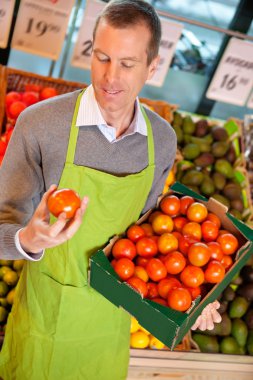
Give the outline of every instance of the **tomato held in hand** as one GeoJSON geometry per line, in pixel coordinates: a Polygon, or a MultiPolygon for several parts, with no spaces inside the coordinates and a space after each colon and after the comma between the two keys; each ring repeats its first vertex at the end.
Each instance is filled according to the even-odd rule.
{"type": "Polygon", "coordinates": [[[118,240],[117,240],[112,249],[112,255],[117,259],[123,258],[127,258],[131,260],[136,256],[136,249],[135,245],[132,241],[128,239],[123,238],[118,240]]]}
{"type": "Polygon", "coordinates": [[[70,189],[61,189],[54,191],[49,197],[47,203],[48,208],[51,213],[52,214],[56,217],[58,217],[61,213],[65,213],[68,219],[72,218],[75,214],[78,208],[80,208],[81,204],[81,200],[79,196],[74,190],[70,189]]]}
{"type": "Polygon", "coordinates": [[[185,288],[174,288],[176,289],[171,289],[168,294],[168,300],[167,298],[168,306],[171,308],[175,310],[181,311],[183,312],[187,310],[191,305],[192,300],[190,292],[185,288]]]}
{"type": "Polygon", "coordinates": [[[114,269],[115,271],[122,280],[124,281],[128,279],[133,276],[135,270],[135,266],[133,262],[130,259],[126,258],[122,258],[118,260],[117,260],[115,264],[114,265],[114,269]]]}

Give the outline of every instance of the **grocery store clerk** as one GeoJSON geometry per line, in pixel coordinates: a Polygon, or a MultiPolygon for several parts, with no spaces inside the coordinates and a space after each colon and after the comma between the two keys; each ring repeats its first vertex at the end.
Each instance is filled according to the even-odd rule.
{"type": "MultiPolygon", "coordinates": [[[[161,34],[160,20],[151,5],[143,1],[117,0],[107,4],[95,27],[91,72],[92,84],[85,92],[78,91],[36,104],[23,112],[18,121],[1,168],[0,179],[0,256],[9,259],[27,258],[17,287],[14,305],[9,315],[4,344],[0,357],[0,376],[5,380],[124,380],[127,375],[129,352],[130,318],[127,313],[116,307],[87,285],[88,258],[99,248],[103,247],[112,235],[123,233],[129,225],[136,221],[141,213],[154,206],[161,191],[167,175],[173,164],[176,150],[176,140],[174,132],[168,123],[150,110],[142,108],[137,97],[146,80],[151,78],[159,62],[158,51],[161,34]],[[70,223],[62,213],[57,220],[51,218],[51,225],[46,201],[56,187],[54,183],[61,188],[67,187],[76,190],[83,198],[81,207],[70,223]]],[[[219,317],[214,304],[209,306],[197,323],[203,329],[210,328],[219,317]]]]}

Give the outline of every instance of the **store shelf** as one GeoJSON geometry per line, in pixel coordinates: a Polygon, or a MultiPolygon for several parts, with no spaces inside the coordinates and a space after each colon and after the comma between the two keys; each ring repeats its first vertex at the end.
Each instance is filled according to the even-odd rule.
{"type": "Polygon", "coordinates": [[[131,350],[131,354],[128,377],[127,380],[132,380],[143,379],[147,380],[154,379],[162,380],[167,379],[194,380],[239,380],[252,380],[253,376],[253,356],[236,355],[210,354],[190,352],[175,352],[148,350],[131,350]]]}

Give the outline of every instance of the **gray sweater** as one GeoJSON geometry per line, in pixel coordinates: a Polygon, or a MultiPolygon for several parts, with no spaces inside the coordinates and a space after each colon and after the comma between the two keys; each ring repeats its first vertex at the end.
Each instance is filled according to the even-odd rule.
{"type": "MultiPolygon", "coordinates": [[[[59,96],[36,104],[23,111],[17,122],[0,170],[0,259],[18,259],[23,258],[16,248],[14,237],[18,229],[27,224],[40,200],[43,193],[48,189],[50,185],[59,183],[65,160],[71,123],[75,104],[79,91],[59,96]]],[[[75,164],[85,166],[116,175],[125,175],[142,171],[148,164],[147,137],[138,133],[126,137],[112,144],[106,139],[96,126],[80,127],[75,156],[75,164]]],[[[166,177],[173,164],[176,151],[176,137],[174,131],[167,122],[152,111],[146,110],[147,114],[151,122],[153,131],[155,148],[155,174],[153,184],[143,212],[155,206],[158,197],[162,191],[166,177]]]]}

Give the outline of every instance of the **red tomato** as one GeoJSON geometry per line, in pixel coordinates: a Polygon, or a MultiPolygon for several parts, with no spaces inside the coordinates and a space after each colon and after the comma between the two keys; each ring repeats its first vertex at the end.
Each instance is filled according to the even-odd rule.
{"type": "Polygon", "coordinates": [[[187,290],[190,292],[192,300],[194,300],[199,296],[201,296],[201,288],[199,287],[194,288],[188,287],[187,286],[187,290]]]}
{"type": "Polygon", "coordinates": [[[42,88],[41,85],[29,83],[28,83],[26,84],[25,85],[25,91],[40,92],[42,88]]]}
{"type": "Polygon", "coordinates": [[[144,257],[138,256],[137,256],[135,261],[137,266],[141,266],[145,268],[149,259],[144,257]]]}
{"type": "Polygon", "coordinates": [[[188,310],[191,305],[192,301],[190,292],[185,288],[174,288],[176,289],[171,289],[168,294],[168,300],[167,298],[168,306],[171,308],[182,312],[188,310]]]}
{"type": "Polygon", "coordinates": [[[159,215],[158,215],[154,218],[152,223],[152,227],[155,233],[159,235],[162,235],[163,233],[170,232],[173,230],[173,222],[172,218],[169,215],[161,214],[159,215]]]}
{"type": "Polygon", "coordinates": [[[145,236],[145,232],[143,228],[141,226],[137,225],[133,225],[129,227],[127,231],[127,236],[131,241],[136,242],[141,238],[145,236]]]}
{"type": "Polygon", "coordinates": [[[21,101],[22,97],[22,96],[19,92],[13,91],[11,91],[7,93],[5,97],[5,104],[8,109],[9,107],[12,103],[17,101],[21,101]]]}
{"type": "Polygon", "coordinates": [[[123,238],[116,241],[112,248],[112,255],[117,259],[123,258],[127,258],[131,260],[136,256],[136,248],[134,244],[131,240],[123,238]]]}
{"type": "Polygon", "coordinates": [[[112,267],[114,268],[117,262],[117,261],[118,260],[114,259],[110,262],[112,267]]]}
{"type": "Polygon", "coordinates": [[[191,245],[188,251],[188,259],[191,264],[196,266],[201,267],[205,265],[209,260],[211,256],[211,252],[207,245],[203,243],[199,242],[191,245]]]}
{"type": "Polygon", "coordinates": [[[164,214],[171,216],[175,216],[179,213],[180,209],[180,200],[177,196],[173,195],[170,195],[163,198],[160,203],[160,207],[164,214]]]}
{"type": "Polygon", "coordinates": [[[56,89],[52,87],[47,87],[43,88],[40,92],[40,100],[44,100],[58,95],[58,93],[56,89]]]}
{"type": "Polygon", "coordinates": [[[170,252],[177,250],[178,246],[178,241],[176,237],[173,234],[169,233],[163,233],[159,238],[157,243],[158,249],[158,250],[160,253],[165,255],[169,253],[170,252]]]}
{"type": "Polygon", "coordinates": [[[134,270],[134,274],[133,274],[134,276],[139,278],[146,282],[150,279],[149,278],[147,272],[143,266],[135,266],[134,270]]]}
{"type": "Polygon", "coordinates": [[[208,213],[206,220],[208,220],[214,223],[218,228],[219,230],[221,226],[221,222],[218,216],[212,213],[208,213]]]}
{"type": "Polygon", "coordinates": [[[188,252],[190,245],[196,242],[196,240],[193,240],[187,237],[181,237],[181,239],[180,237],[178,241],[179,243],[179,251],[185,255],[189,254],[188,253],[188,252]]]}
{"type": "Polygon", "coordinates": [[[193,202],[189,207],[187,211],[187,217],[190,221],[199,223],[203,222],[206,218],[208,214],[208,211],[205,205],[199,202],[193,202]]]}
{"type": "Polygon", "coordinates": [[[219,261],[221,261],[224,255],[221,248],[220,244],[217,242],[211,242],[207,243],[207,245],[209,248],[211,252],[211,259],[219,261]]]}
{"type": "Polygon", "coordinates": [[[158,249],[157,245],[155,241],[149,237],[144,237],[137,241],[136,246],[137,254],[143,257],[148,258],[152,257],[156,255],[158,251],[158,249]]]}
{"type": "Polygon", "coordinates": [[[202,233],[200,224],[195,222],[190,222],[188,223],[187,223],[183,226],[182,231],[183,236],[188,237],[189,237],[195,240],[200,241],[202,237],[202,233]]]}
{"type": "Polygon", "coordinates": [[[211,283],[218,283],[222,281],[225,275],[225,269],[221,262],[213,260],[209,262],[206,270],[205,271],[205,278],[206,282],[211,283]]]}
{"type": "Polygon", "coordinates": [[[127,280],[127,283],[133,288],[144,298],[147,296],[148,292],[147,284],[144,281],[137,277],[132,277],[127,280]]]}
{"type": "Polygon", "coordinates": [[[49,211],[56,217],[58,217],[61,213],[65,213],[67,218],[71,218],[75,215],[76,211],[80,208],[81,204],[81,200],[79,196],[74,190],[70,189],[60,189],[51,193],[48,199],[47,204],[49,211]]]}
{"type": "Polygon", "coordinates": [[[186,218],[185,217],[177,216],[178,217],[173,218],[174,228],[175,231],[181,232],[184,225],[188,222],[186,218]]]}
{"type": "Polygon", "coordinates": [[[175,231],[174,231],[172,233],[177,239],[178,240],[184,236],[179,232],[175,231]]]}
{"type": "Polygon", "coordinates": [[[150,214],[148,218],[148,222],[152,224],[153,221],[155,217],[162,214],[161,211],[155,210],[157,211],[154,211],[150,214]]]}
{"type": "Polygon", "coordinates": [[[134,263],[129,259],[127,258],[122,258],[118,260],[117,260],[115,264],[114,265],[114,269],[115,271],[122,280],[124,281],[128,279],[134,275],[135,267],[134,263]]]}
{"type": "Polygon", "coordinates": [[[180,287],[181,285],[180,281],[178,280],[174,277],[168,277],[170,278],[165,278],[160,281],[159,282],[157,287],[160,297],[167,299],[168,294],[169,290],[176,287],[180,287]]]}
{"type": "Polygon", "coordinates": [[[38,102],[39,100],[39,94],[36,92],[28,91],[30,92],[24,92],[22,95],[22,101],[28,106],[29,106],[38,102]]]}
{"type": "Polygon", "coordinates": [[[208,220],[207,220],[203,222],[201,226],[202,233],[202,237],[205,242],[209,242],[214,241],[217,239],[219,231],[217,225],[212,222],[208,220]]]}
{"type": "Polygon", "coordinates": [[[194,288],[198,287],[204,282],[205,278],[203,270],[199,267],[193,266],[194,265],[189,265],[184,268],[184,269],[180,274],[180,279],[185,286],[194,288]]]}
{"type": "Polygon", "coordinates": [[[153,236],[154,234],[154,232],[151,224],[147,223],[143,223],[139,226],[144,230],[146,236],[149,237],[153,236]]]}
{"type": "Polygon", "coordinates": [[[221,248],[224,254],[229,255],[230,255],[234,254],[237,250],[239,245],[238,241],[236,237],[230,233],[226,233],[228,234],[224,234],[220,235],[217,239],[217,241],[221,246],[221,248]]]}
{"type": "Polygon", "coordinates": [[[157,235],[154,235],[150,236],[150,238],[151,239],[157,244],[158,242],[159,236],[157,235]]]}
{"type": "Polygon", "coordinates": [[[189,207],[193,202],[194,204],[194,199],[192,197],[188,196],[183,196],[180,200],[180,212],[182,215],[186,215],[187,213],[187,211],[189,207]]]}
{"type": "Polygon", "coordinates": [[[157,284],[156,284],[152,282],[148,282],[147,284],[148,294],[147,293],[147,298],[151,299],[155,298],[159,296],[157,284]]]}
{"type": "Polygon", "coordinates": [[[175,251],[170,253],[166,256],[165,261],[164,263],[167,269],[167,272],[170,274],[177,274],[181,272],[184,268],[186,265],[186,260],[184,256],[181,252],[175,251]]]}
{"type": "Polygon", "coordinates": [[[151,258],[147,264],[146,269],[146,270],[151,280],[156,282],[161,280],[161,279],[165,278],[167,274],[167,270],[165,266],[162,261],[156,258],[152,258],[152,260],[151,258]]]}
{"type": "Polygon", "coordinates": [[[16,120],[20,114],[27,106],[24,102],[20,101],[15,101],[9,106],[8,110],[8,114],[11,119],[15,119],[16,120]]]}
{"type": "Polygon", "coordinates": [[[222,264],[226,271],[233,265],[233,261],[230,255],[223,255],[223,257],[220,262],[222,263],[220,264],[222,264]]]}
{"type": "Polygon", "coordinates": [[[153,298],[152,301],[160,304],[164,306],[167,306],[167,302],[163,299],[158,297],[157,298],[153,298]]]}
{"type": "Polygon", "coordinates": [[[0,154],[2,157],[5,153],[7,148],[7,142],[6,142],[2,140],[0,140],[0,154]]]}

